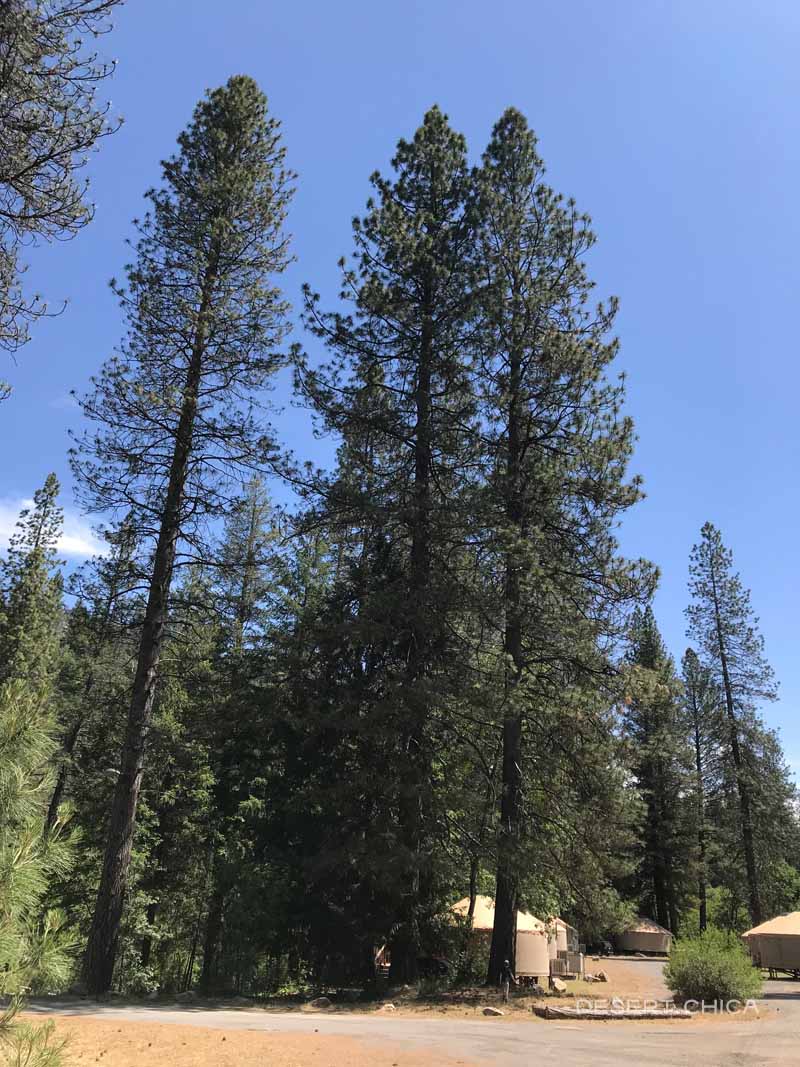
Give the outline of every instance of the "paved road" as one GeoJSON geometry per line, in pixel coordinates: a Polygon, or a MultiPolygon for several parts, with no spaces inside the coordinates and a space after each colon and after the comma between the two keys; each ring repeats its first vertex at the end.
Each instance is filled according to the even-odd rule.
{"type": "Polygon", "coordinates": [[[292,1013],[186,1007],[119,1007],[82,1003],[39,1002],[28,1009],[40,1013],[90,1015],[116,1019],[204,1026],[216,1028],[341,1035],[379,1043],[385,1040],[417,1050],[424,1048],[481,1067],[514,1067],[584,1063],[597,1067],[620,1067],[620,1063],[641,1067],[752,1067],[800,1064],[800,982],[768,982],[761,1017],[756,1021],[704,1021],[680,1023],[560,1023],[535,1020],[521,1022],[488,1018],[466,1019],[346,1014],[292,1013]]]}

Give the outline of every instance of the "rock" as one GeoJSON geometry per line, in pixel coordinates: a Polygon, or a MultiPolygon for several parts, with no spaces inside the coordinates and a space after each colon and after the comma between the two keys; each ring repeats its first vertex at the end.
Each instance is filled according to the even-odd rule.
{"type": "Polygon", "coordinates": [[[332,1006],[332,1001],[326,996],[321,996],[312,1000],[309,1004],[309,1008],[320,1010],[329,1010],[332,1006]]]}
{"type": "Polygon", "coordinates": [[[174,999],[179,1002],[183,1002],[196,1000],[197,994],[192,990],[187,990],[187,991],[176,994],[174,999]]]}
{"type": "Polygon", "coordinates": [[[392,1013],[396,1011],[396,1006],[392,1003],[386,1003],[381,1005],[378,1011],[382,1013],[392,1013]]]}
{"type": "Polygon", "coordinates": [[[595,973],[594,980],[598,982],[608,982],[608,974],[602,970],[595,973]]]}
{"type": "Polygon", "coordinates": [[[551,984],[554,991],[560,994],[567,992],[567,987],[565,982],[558,978],[553,977],[555,978],[551,978],[551,984]]]}
{"type": "Polygon", "coordinates": [[[505,1013],[501,1010],[494,1007],[488,1006],[483,1008],[483,1015],[493,1017],[504,1016],[505,1013]]]}

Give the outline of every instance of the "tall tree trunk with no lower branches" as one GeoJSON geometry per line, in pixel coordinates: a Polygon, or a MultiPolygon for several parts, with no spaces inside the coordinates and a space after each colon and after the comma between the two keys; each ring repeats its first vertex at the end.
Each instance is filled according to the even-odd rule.
{"type": "Polygon", "coordinates": [[[148,591],[121,760],[109,821],[101,877],[85,957],[85,976],[91,994],[104,994],[111,986],[126,892],[149,729],[159,681],[159,664],[169,619],[171,584],[185,544],[188,558],[203,558],[205,524],[231,507],[234,489],[248,470],[275,457],[270,433],[253,418],[258,392],[281,361],[274,348],[286,332],[285,309],[268,277],[284,267],[288,256],[281,228],[289,191],[276,122],[267,117],[265,99],[251,79],[236,76],[198,105],[191,125],[179,138],[180,154],[163,164],[164,189],[148,193],[153,210],[139,226],[138,262],[128,269],[128,289],[116,288],[128,318],[129,334],[118,355],[105,365],[93,393],[83,400],[84,413],[101,428],[83,438],[73,457],[76,478],[89,505],[99,510],[127,505],[141,524],[143,541],[155,533],[148,591]]]}

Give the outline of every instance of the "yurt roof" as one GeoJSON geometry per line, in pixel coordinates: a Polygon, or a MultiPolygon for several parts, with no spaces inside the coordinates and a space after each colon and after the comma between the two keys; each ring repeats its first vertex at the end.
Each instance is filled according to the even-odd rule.
{"type": "Polygon", "coordinates": [[[780,915],[757,926],[747,931],[743,936],[748,937],[752,935],[793,935],[800,936],[800,911],[780,915]]]}
{"type": "Polygon", "coordinates": [[[642,916],[636,918],[633,922],[625,927],[624,932],[629,933],[666,934],[671,936],[670,932],[653,920],[642,916]]]}
{"type": "MultiPolygon", "coordinates": [[[[478,895],[475,901],[475,907],[472,920],[473,930],[492,930],[494,925],[495,903],[491,897],[478,895]]],[[[517,911],[517,932],[542,931],[546,927],[538,918],[526,912],[517,911]]],[[[470,897],[466,897],[451,906],[450,910],[455,913],[466,917],[469,909],[470,897]]]]}

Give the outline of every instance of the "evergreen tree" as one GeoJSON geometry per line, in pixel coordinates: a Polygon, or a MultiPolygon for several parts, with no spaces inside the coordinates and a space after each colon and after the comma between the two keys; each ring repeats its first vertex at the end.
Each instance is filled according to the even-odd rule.
{"type": "Polygon", "coordinates": [[[60,576],[56,571],[55,547],[61,530],[61,512],[57,505],[58,482],[52,474],[35,494],[33,507],[22,512],[3,567],[4,602],[0,624],[0,994],[12,998],[0,1021],[0,1053],[15,1063],[58,1065],[59,1046],[51,1040],[50,1030],[19,1025],[15,1021],[22,993],[64,983],[68,972],[69,939],[65,937],[62,916],[44,904],[48,883],[67,872],[72,852],[58,822],[46,831],[47,802],[52,785],[51,762],[54,746],[52,737],[51,686],[57,667],[62,613],[60,576]]]}
{"type": "Polygon", "coordinates": [[[680,684],[657,627],[650,606],[634,613],[631,627],[629,660],[633,668],[628,675],[629,693],[625,710],[625,723],[631,746],[631,764],[645,809],[639,907],[676,935],[679,931],[679,917],[691,850],[687,834],[688,822],[684,802],[689,782],[689,756],[680,709],[680,684]]]}
{"type": "Polygon", "coordinates": [[[545,722],[560,694],[610,671],[600,643],[616,629],[615,611],[643,589],[641,570],[618,558],[612,528],[616,517],[640,497],[638,480],[625,481],[633,441],[631,420],[621,416],[622,384],[608,381],[607,370],[616,353],[616,342],[607,338],[617,305],[590,307],[591,287],[582,258],[595,242],[588,218],[546,186],[534,136],[520,112],[509,108],[496,125],[478,177],[480,285],[474,302],[472,386],[480,404],[476,453],[484,487],[477,493],[475,539],[480,543],[491,574],[488,589],[501,590],[498,597],[479,592],[482,616],[500,620],[496,677],[501,698],[503,748],[498,841],[496,909],[488,980],[497,981],[504,958],[512,959],[522,857],[531,828],[524,814],[526,792],[536,789],[524,768],[539,742],[537,722],[545,722]]]}
{"type": "Polygon", "coordinates": [[[63,616],[62,601],[63,585],[56,558],[56,545],[61,532],[63,516],[57,502],[59,484],[55,474],[49,474],[42,488],[35,492],[32,508],[23,510],[11,539],[7,558],[2,565],[3,601],[0,607],[0,681],[21,678],[31,690],[42,691],[48,687],[57,668],[63,616]]]}
{"type": "MultiPolygon", "coordinates": [[[[469,467],[466,428],[473,414],[464,358],[473,280],[474,231],[471,181],[463,138],[451,130],[439,108],[432,108],[411,142],[400,141],[393,163],[395,179],[372,175],[377,199],[369,201],[366,217],[353,223],[357,267],[345,270],[342,296],[353,304],[353,315],[321,313],[316,295],[307,292],[307,322],[326,342],[334,358],[329,365],[311,373],[301,366],[297,382],[328,430],[343,437],[346,463],[331,486],[323,487],[325,528],[345,534],[343,565],[357,584],[349,595],[352,641],[340,634],[348,646],[347,671],[351,673],[345,720],[377,741],[386,761],[384,809],[396,822],[394,927],[391,969],[395,980],[413,980],[433,899],[436,810],[433,768],[439,725],[454,691],[465,684],[464,660],[452,624],[459,611],[464,520],[458,502],[469,467]],[[366,672],[359,669],[355,656],[369,629],[366,672]]],[[[342,608],[349,597],[341,586],[342,608]]]]}
{"type": "Polygon", "coordinates": [[[49,882],[65,874],[71,862],[71,848],[59,823],[46,834],[44,821],[51,782],[50,761],[54,747],[47,695],[22,679],[0,683],[0,995],[12,998],[0,1018],[0,1054],[9,1064],[24,1063],[32,1067],[59,1067],[59,1046],[51,1038],[50,1028],[35,1029],[15,1022],[22,995],[30,990],[45,991],[65,985],[69,972],[70,939],[65,933],[62,915],[45,907],[45,896],[49,882]]]}
{"type": "Polygon", "coordinates": [[[709,822],[707,812],[707,799],[717,788],[719,769],[718,751],[723,732],[723,721],[721,717],[721,696],[708,669],[702,666],[695,651],[691,648],[686,650],[682,662],[682,675],[684,690],[684,709],[694,756],[696,812],[699,926],[701,932],[708,927],[708,906],[707,895],[709,871],[709,822]]]}
{"type": "MultiPolygon", "coordinates": [[[[797,793],[777,735],[765,726],[757,714],[750,712],[739,715],[741,770],[749,787],[754,850],[754,862],[764,917],[793,909],[798,899],[797,793]]],[[[719,749],[720,770],[717,791],[708,798],[707,811],[712,830],[709,863],[712,882],[722,890],[726,908],[724,922],[729,928],[740,932],[751,925],[749,881],[743,846],[741,811],[737,772],[731,750],[726,716],[719,749]]]]}
{"type": "Polygon", "coordinates": [[[169,611],[170,588],[177,558],[202,558],[206,523],[229,507],[232,481],[254,466],[274,460],[272,437],[254,416],[259,394],[280,362],[276,347],[286,333],[285,307],[270,278],[286,266],[287,254],[282,225],[290,192],[276,120],[267,117],[266,100],[250,78],[235,77],[199,104],[190,127],[179,137],[179,154],[163,164],[164,187],[148,194],[153,209],[140,224],[136,263],[127,269],[127,288],[117,287],[130,332],[117,355],[105,365],[92,394],[83,399],[83,412],[99,429],[83,437],[72,463],[85,500],[98,511],[132,507],[144,545],[152,544],[153,556],[121,767],[112,810],[102,876],[86,956],[86,975],[92,993],[104,993],[111,985],[144,764],[145,743],[152,713],[169,611]]]}
{"type": "Polygon", "coordinates": [[[128,517],[116,528],[103,532],[109,550],[106,555],[95,557],[89,566],[76,571],[67,586],[76,602],[68,614],[57,689],[62,742],[54,788],[48,809],[47,824],[51,827],[55,823],[68,780],[75,753],[88,719],[95,717],[104,703],[102,693],[107,688],[110,676],[118,675],[121,665],[130,658],[129,637],[133,624],[130,593],[135,589],[138,573],[135,562],[136,536],[134,525],[128,517]]]}
{"type": "Polygon", "coordinates": [[[762,895],[757,869],[753,803],[753,780],[748,768],[747,752],[743,748],[743,719],[754,712],[760,701],[776,699],[773,671],[765,659],[763,638],[758,631],[758,621],[753,614],[749,594],[732,568],[732,553],[724,545],[719,531],[709,522],[701,529],[701,542],[692,548],[689,590],[694,602],[687,608],[688,634],[696,643],[702,658],[723,695],[728,729],[727,743],[738,797],[740,830],[748,890],[748,901],[752,924],[757,925],[763,918],[762,895]]]}
{"type": "Polygon", "coordinates": [[[0,6],[0,253],[0,346],[12,352],[27,341],[29,321],[48,313],[39,296],[29,298],[22,292],[20,251],[34,237],[63,239],[74,234],[92,218],[93,207],[85,200],[89,180],[80,181],[79,174],[96,142],[116,127],[109,119],[110,104],[100,104],[94,96],[99,85],[113,72],[114,64],[101,61],[85,40],[93,41],[110,29],[109,17],[122,0],[5,0],[0,6]]]}
{"type": "Polygon", "coordinates": [[[272,543],[275,535],[271,507],[261,480],[255,478],[246,485],[244,497],[230,514],[218,559],[218,577],[214,587],[219,629],[219,644],[213,664],[217,696],[209,741],[209,758],[214,780],[213,791],[214,808],[210,830],[209,892],[203,932],[201,985],[207,992],[217,987],[226,970],[221,964],[226,922],[231,925],[231,898],[242,891],[247,877],[247,865],[252,856],[252,821],[243,815],[265,770],[260,764],[267,727],[263,718],[263,701],[257,692],[257,679],[265,667],[263,655],[256,655],[268,617],[267,599],[272,589],[272,543]]]}
{"type": "Polygon", "coordinates": [[[161,663],[161,674],[148,743],[151,768],[142,790],[132,868],[131,888],[121,929],[121,949],[116,981],[119,988],[142,992],[154,989],[183,990],[192,982],[198,952],[209,881],[209,825],[214,818],[212,755],[209,742],[218,714],[223,713],[224,683],[213,658],[220,634],[211,599],[211,585],[207,571],[192,569],[176,590],[161,663]]]}

